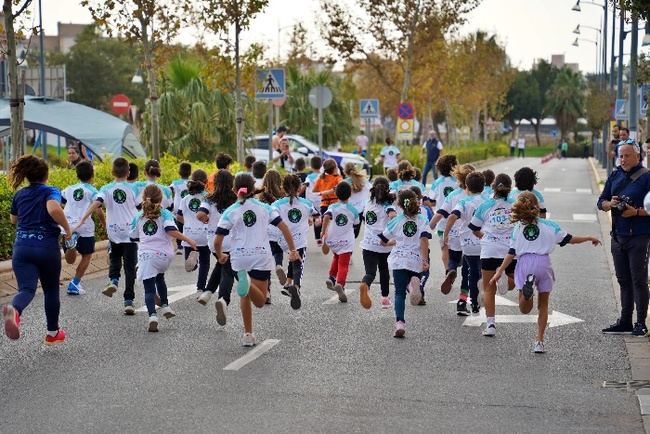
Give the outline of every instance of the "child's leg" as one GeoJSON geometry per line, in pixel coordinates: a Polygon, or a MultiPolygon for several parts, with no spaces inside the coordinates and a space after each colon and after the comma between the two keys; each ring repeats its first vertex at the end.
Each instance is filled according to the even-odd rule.
{"type": "Polygon", "coordinates": [[[351,257],[352,253],[349,252],[339,254],[338,264],[338,268],[336,276],[336,282],[343,287],[345,287],[347,276],[349,269],[349,264],[351,257]]]}
{"type": "Polygon", "coordinates": [[[137,254],[137,243],[124,243],[124,261],[125,283],[125,288],[124,297],[125,301],[133,301],[135,298],[135,294],[134,290],[136,274],[137,254]]]}
{"type": "Polygon", "coordinates": [[[168,291],[164,277],[164,273],[159,273],[156,277],[156,289],[161,301],[161,305],[165,305],[168,304],[168,291]]]}
{"type": "Polygon", "coordinates": [[[461,264],[462,262],[461,271],[461,286],[459,300],[466,301],[468,297],[469,293],[469,264],[466,257],[461,253],[462,257],[461,258],[461,264]]]}
{"type": "Polygon", "coordinates": [[[120,271],[122,267],[123,245],[110,241],[109,262],[109,280],[114,282],[118,282],[121,276],[120,271]]]}
{"type": "MultiPolygon", "coordinates": [[[[543,342],[548,320],[548,307],[550,295],[550,292],[540,292],[538,302],[538,324],[537,341],[543,342]]],[[[532,298],[530,301],[532,302],[532,298]]]]}
{"type": "Polygon", "coordinates": [[[379,253],[363,249],[362,254],[364,264],[365,274],[362,278],[362,282],[369,286],[372,284],[376,276],[379,260],[379,253]]]}
{"type": "Polygon", "coordinates": [[[215,266],[210,274],[209,278],[206,285],[205,290],[209,291],[213,293],[217,290],[222,277],[222,270],[223,266],[216,260],[215,266]]]}
{"type": "MultiPolygon", "coordinates": [[[[422,293],[422,299],[424,299],[426,282],[427,282],[430,275],[430,272],[428,268],[427,270],[422,272],[420,275],[420,289],[422,293]]],[[[430,259],[430,249],[428,249],[427,260],[429,263],[430,259]]]]}
{"type": "Polygon", "coordinates": [[[490,284],[490,279],[495,275],[495,271],[491,270],[486,270],[482,270],[483,290],[483,302],[486,312],[486,316],[489,318],[494,318],[496,309],[495,306],[496,284],[490,284]]]}
{"type": "Polygon", "coordinates": [[[281,266],[283,265],[283,261],[284,253],[282,249],[278,243],[274,241],[270,241],[270,246],[271,250],[274,260],[276,266],[281,266]]]}
{"type": "MultiPolygon", "coordinates": [[[[179,232],[183,233],[183,223],[179,222],[178,220],[174,219],[179,232]]],[[[179,239],[176,240],[176,245],[177,249],[181,249],[182,247],[182,241],[179,239]]]]}
{"type": "Polygon", "coordinates": [[[92,258],[92,254],[84,254],[81,256],[81,260],[76,269],[75,275],[75,279],[81,280],[81,279],[85,274],[90,263],[92,258]]]}
{"type": "Polygon", "coordinates": [[[305,253],[305,248],[301,248],[297,250],[300,257],[300,260],[290,262],[289,266],[290,270],[289,276],[292,280],[294,285],[300,288],[303,274],[305,253]]]}
{"type": "Polygon", "coordinates": [[[221,279],[219,285],[218,298],[223,298],[227,305],[229,305],[231,300],[231,294],[234,282],[234,273],[231,267],[230,259],[224,264],[221,264],[221,279]]]}
{"type": "Polygon", "coordinates": [[[397,269],[399,270],[393,270],[393,277],[395,286],[394,305],[396,321],[400,321],[405,322],[405,300],[407,288],[411,275],[407,270],[397,269]]]}
{"type": "Polygon", "coordinates": [[[33,256],[39,254],[33,252],[33,248],[20,246],[16,246],[13,251],[12,260],[12,266],[18,285],[18,292],[13,298],[11,304],[17,311],[20,316],[24,310],[31,302],[35,295],[38,282],[39,271],[33,256]]]}
{"type": "Polygon", "coordinates": [[[336,281],[336,278],[338,273],[339,263],[339,255],[335,253],[333,253],[333,255],[331,265],[329,271],[329,276],[330,280],[336,281]]]}
{"type": "Polygon", "coordinates": [[[38,259],[40,263],[37,262],[39,279],[44,293],[44,306],[48,332],[56,332],[59,328],[60,301],[59,294],[59,284],[61,268],[61,261],[60,252],[57,248],[56,252],[49,252],[45,255],[41,255],[38,259]]]}
{"type": "Polygon", "coordinates": [[[480,256],[466,256],[466,260],[468,265],[468,285],[472,304],[478,304],[478,294],[479,296],[478,282],[481,276],[480,265],[480,256]]]}
{"type": "Polygon", "coordinates": [[[198,246],[199,258],[199,262],[197,284],[197,289],[203,292],[206,288],[206,283],[210,269],[210,251],[208,246],[198,246]]]}
{"type": "Polygon", "coordinates": [[[388,259],[389,253],[381,253],[377,255],[379,255],[378,266],[379,272],[381,293],[383,297],[389,297],[390,279],[390,272],[388,266],[388,259]]]}
{"type": "Polygon", "coordinates": [[[446,269],[447,271],[451,270],[455,270],[460,266],[461,266],[463,259],[462,255],[462,251],[458,251],[450,249],[447,249],[448,253],[448,265],[446,269]]]}
{"type": "MultiPolygon", "coordinates": [[[[257,276],[255,277],[251,277],[250,282],[250,287],[248,296],[257,308],[261,308],[265,305],[266,301],[266,295],[268,291],[268,284],[269,278],[265,278],[263,279],[257,276]]],[[[261,272],[269,276],[270,276],[270,272],[261,272]]]]}
{"type": "Polygon", "coordinates": [[[523,291],[519,291],[518,299],[519,303],[519,308],[521,313],[526,314],[530,313],[533,307],[533,300],[532,296],[529,300],[526,300],[522,292],[523,291]]]}
{"type": "Polygon", "coordinates": [[[155,302],[156,286],[156,277],[151,277],[143,280],[145,302],[149,316],[154,315],[156,312],[155,302]]]}

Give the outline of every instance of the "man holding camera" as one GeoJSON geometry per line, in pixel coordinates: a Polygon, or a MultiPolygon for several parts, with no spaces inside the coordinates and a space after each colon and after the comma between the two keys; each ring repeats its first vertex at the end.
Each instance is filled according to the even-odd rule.
{"type": "Polygon", "coordinates": [[[641,149],[631,138],[618,145],[618,155],[621,164],[609,176],[597,203],[599,210],[612,212],[611,250],[617,279],[620,287],[621,314],[617,322],[601,331],[606,334],[630,334],[641,337],[649,333],[645,324],[649,301],[648,284],[648,258],[650,243],[650,216],[643,206],[645,196],[650,190],[650,174],[641,163],[641,149]],[[637,317],[633,326],[632,318],[635,305],[637,317]]]}

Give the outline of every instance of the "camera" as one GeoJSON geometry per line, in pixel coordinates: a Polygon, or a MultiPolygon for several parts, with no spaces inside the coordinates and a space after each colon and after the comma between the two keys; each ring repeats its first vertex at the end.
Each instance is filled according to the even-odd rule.
{"type": "Polygon", "coordinates": [[[634,206],[632,199],[630,197],[623,195],[622,194],[619,198],[619,202],[615,205],[613,206],[613,210],[614,209],[620,213],[621,213],[626,210],[627,205],[634,206]]]}

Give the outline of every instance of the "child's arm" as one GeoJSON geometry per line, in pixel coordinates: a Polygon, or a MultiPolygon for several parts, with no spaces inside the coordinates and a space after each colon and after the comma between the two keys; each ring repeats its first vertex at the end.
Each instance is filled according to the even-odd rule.
{"type": "Polygon", "coordinates": [[[192,248],[193,250],[197,250],[196,242],[190,238],[181,233],[180,231],[176,230],[172,230],[167,232],[169,236],[178,240],[184,241],[189,244],[192,248]]]}
{"type": "Polygon", "coordinates": [[[13,225],[16,225],[17,223],[17,219],[18,219],[16,215],[12,214],[10,214],[10,220],[13,225]]]}
{"type": "Polygon", "coordinates": [[[437,212],[436,213],[429,223],[429,227],[432,229],[436,229],[435,228],[441,219],[445,217],[441,214],[437,212]]]}
{"type": "Polygon", "coordinates": [[[601,242],[598,238],[591,236],[579,236],[573,235],[569,241],[569,244],[578,244],[586,242],[591,242],[593,246],[597,246],[601,244],[601,242]]]}
{"type": "Polygon", "coordinates": [[[182,214],[179,214],[178,211],[175,215],[176,220],[182,224],[184,224],[184,218],[182,214]]]}
{"type": "Polygon", "coordinates": [[[206,224],[209,222],[209,217],[207,213],[203,211],[199,210],[196,215],[197,219],[203,223],[206,224]]]}
{"type": "MultiPolygon", "coordinates": [[[[422,259],[422,261],[423,271],[427,271],[429,268],[429,262],[427,258],[429,253],[429,240],[427,237],[423,236],[420,239],[420,255],[422,259]]],[[[430,236],[429,232],[426,236],[430,236]]]]}
{"type": "Polygon", "coordinates": [[[276,226],[282,233],[286,241],[289,249],[289,261],[294,261],[301,260],[295,247],[294,240],[288,227],[284,221],[282,221],[276,226]]]}
{"type": "Polygon", "coordinates": [[[102,207],[98,208],[94,211],[94,215],[98,218],[101,225],[105,228],[106,228],[106,225],[105,214],[101,208],[102,207]]]}
{"type": "Polygon", "coordinates": [[[451,230],[451,229],[458,218],[458,217],[455,213],[451,213],[447,219],[446,225],[444,230],[443,241],[443,245],[447,245],[448,241],[448,237],[451,230]]]}
{"type": "Polygon", "coordinates": [[[93,214],[96,209],[101,207],[103,203],[99,200],[95,200],[88,208],[81,218],[78,224],[75,229],[79,227],[93,214]]]}
{"type": "Polygon", "coordinates": [[[329,215],[325,215],[322,219],[322,229],[321,238],[324,242],[327,236],[327,231],[331,218],[329,215]]]}
{"type": "Polygon", "coordinates": [[[46,202],[46,206],[48,213],[56,223],[62,227],[66,233],[65,238],[70,239],[72,231],[64,214],[63,209],[59,201],[51,199],[46,202]]]}
{"type": "Polygon", "coordinates": [[[224,254],[222,251],[222,246],[225,235],[218,232],[217,233],[214,242],[215,253],[218,259],[219,263],[223,265],[224,264],[226,263],[228,259],[228,255],[224,254]]]}
{"type": "Polygon", "coordinates": [[[496,283],[502,275],[507,267],[511,264],[515,256],[514,254],[508,253],[505,257],[500,267],[496,270],[495,274],[490,280],[490,285],[495,285],[496,283]]]}

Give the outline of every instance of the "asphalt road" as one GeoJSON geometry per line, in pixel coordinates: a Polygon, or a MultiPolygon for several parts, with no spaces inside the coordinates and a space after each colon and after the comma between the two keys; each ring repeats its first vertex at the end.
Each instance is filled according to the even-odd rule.
{"type": "MultiPolygon", "coordinates": [[[[369,312],[360,307],[356,290],[347,304],[328,302],[334,294],[323,286],[329,261],[312,245],[307,261],[302,310],[293,311],[274,283],[274,304],[254,313],[258,352],[276,344],[257,359],[240,367],[238,360],[252,350],[240,346],[242,327],[236,295],[230,308],[228,324],[222,328],[216,324],[212,303],[203,308],[191,294],[172,303],[178,317],[161,321],[159,334],[147,333],[145,312],[129,318],[122,315],[121,297],[109,299],[100,293],[105,277],[84,281],[89,294],[79,297],[62,296],[61,323],[69,335],[65,344],[50,348],[41,344],[45,328],[41,294],[23,314],[21,339],[14,343],[0,336],[0,433],[188,432],[644,432],[635,395],[623,391],[602,388],[603,381],[630,380],[629,363],[622,338],[602,336],[599,330],[617,317],[606,250],[588,245],[559,247],[552,256],[557,279],[550,308],[583,321],[549,328],[546,339],[547,354],[532,354],[535,323],[498,323],[498,337],[491,339],[481,336],[482,327],[467,327],[455,313],[454,297],[458,289],[444,297],[437,288],[443,273],[437,249],[432,249],[432,273],[425,307],[407,306],[407,338],[393,339],[394,313],[378,309],[379,285],[373,285],[373,307],[369,312]],[[239,370],[223,370],[234,361],[239,370]]],[[[536,168],[550,214],[570,233],[602,235],[597,221],[590,169],[586,160],[554,160],[542,166],[537,158],[503,161],[492,169],[512,173],[525,163],[536,168]]],[[[195,275],[184,272],[179,256],[166,277],[171,290],[194,282],[195,275]]],[[[359,282],[362,272],[361,251],[356,252],[348,280],[359,282]]],[[[516,306],[497,306],[497,314],[520,315],[516,306]]],[[[143,305],[142,288],[137,288],[139,306],[143,305]]]]}

